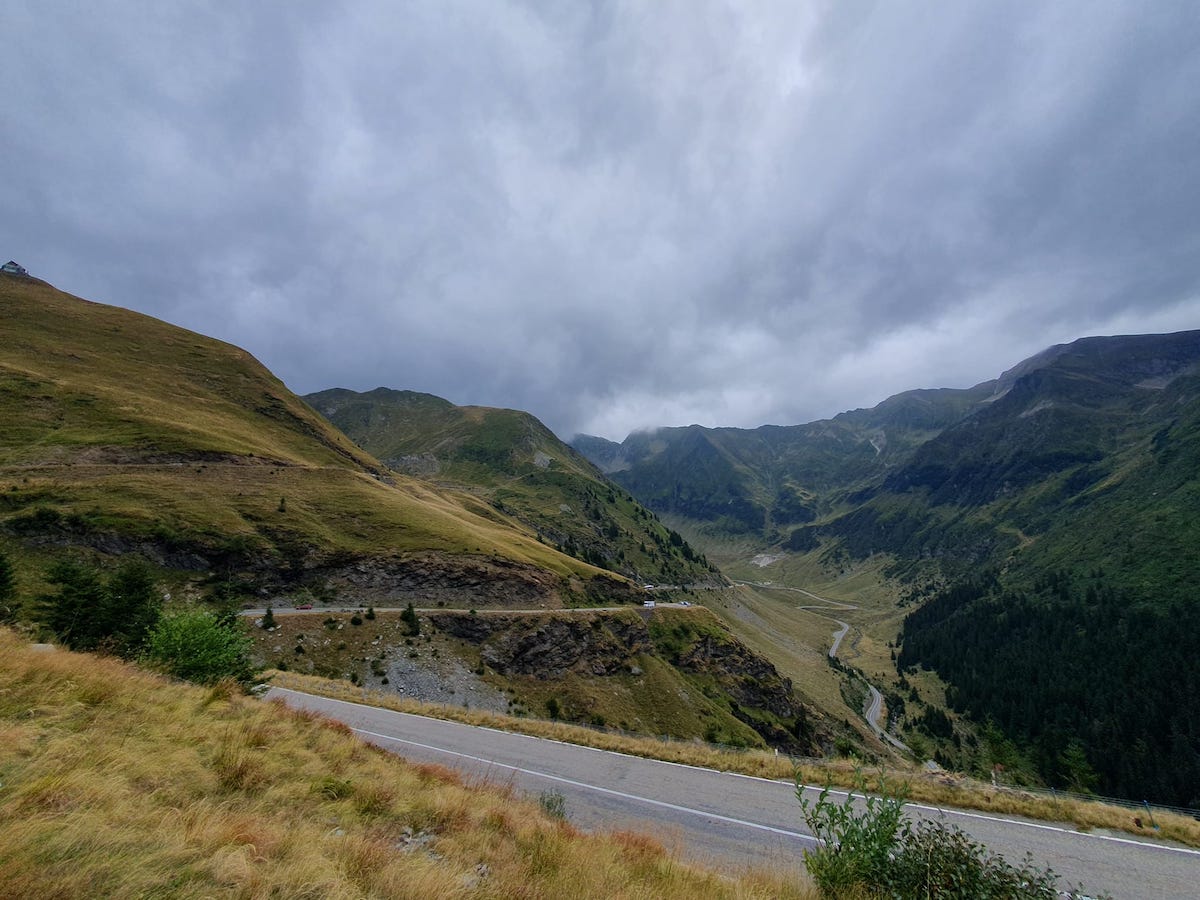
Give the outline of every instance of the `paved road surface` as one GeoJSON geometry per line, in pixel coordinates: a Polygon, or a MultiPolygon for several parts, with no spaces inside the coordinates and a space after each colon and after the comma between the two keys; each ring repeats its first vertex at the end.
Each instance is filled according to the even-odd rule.
{"type": "MultiPolygon", "coordinates": [[[[813,846],[815,840],[806,834],[791,784],[644,759],[317,697],[272,687],[267,696],[341,720],[367,740],[412,759],[436,762],[462,770],[470,779],[512,785],[534,796],[553,789],[565,796],[568,818],[582,828],[625,828],[641,830],[703,863],[739,867],[748,863],[799,868],[804,848],[813,846]]],[[[1200,851],[1116,835],[1082,834],[1064,826],[928,807],[910,803],[911,816],[943,816],[1013,862],[1031,852],[1039,865],[1051,865],[1064,883],[1109,892],[1115,898],[1195,898],[1200,880],[1200,851]]]]}
{"type": "MultiPolygon", "coordinates": [[[[492,608],[476,610],[476,615],[508,615],[583,614],[599,612],[641,611],[649,608],[634,604],[628,604],[623,606],[552,608],[492,608]]],[[[335,607],[310,607],[306,608],[286,607],[271,608],[273,616],[290,615],[326,615],[334,613],[347,613],[364,612],[368,606],[339,606],[335,607]]],[[[413,612],[424,614],[435,614],[450,613],[469,614],[467,609],[448,607],[416,607],[413,612]]],[[[653,608],[688,608],[694,606],[689,601],[674,602],[657,602],[653,608]]],[[[266,614],[266,608],[251,608],[238,611],[238,615],[245,617],[260,617],[266,614]]],[[[407,607],[388,607],[376,606],[374,612],[403,612],[407,607]]]]}
{"type": "MultiPolygon", "coordinates": [[[[839,631],[835,632],[832,644],[828,652],[829,658],[836,659],[841,642],[848,632],[850,627],[849,623],[839,620],[833,619],[837,624],[841,626],[839,631]]],[[[808,608],[806,607],[797,607],[800,608],[808,608]]]]}

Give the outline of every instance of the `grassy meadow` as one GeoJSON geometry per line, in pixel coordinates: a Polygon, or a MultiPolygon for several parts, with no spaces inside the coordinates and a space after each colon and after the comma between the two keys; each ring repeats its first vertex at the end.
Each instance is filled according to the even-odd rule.
{"type": "Polygon", "coordinates": [[[765,872],[715,873],[684,864],[648,837],[636,834],[584,834],[499,785],[467,786],[446,769],[407,762],[360,742],[342,726],[240,695],[231,688],[206,689],[174,683],[109,658],[33,649],[12,632],[0,631],[0,882],[9,896],[314,898],[437,897],[814,898],[812,886],[765,872]]]}

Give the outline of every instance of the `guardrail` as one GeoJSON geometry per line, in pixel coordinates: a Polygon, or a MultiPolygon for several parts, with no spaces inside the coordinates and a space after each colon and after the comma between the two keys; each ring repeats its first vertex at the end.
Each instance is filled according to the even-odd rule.
{"type": "Polygon", "coordinates": [[[1092,794],[1086,794],[1050,788],[1040,788],[1005,784],[1001,782],[994,785],[1002,789],[1017,792],[1021,792],[1056,798],[1068,799],[1083,802],[1095,802],[1113,805],[1133,810],[1145,810],[1153,826],[1153,813],[1158,812],[1171,813],[1190,817],[1200,820],[1200,810],[1186,807],[1177,807],[1160,804],[1152,804],[1147,801],[1137,801],[1124,798],[1116,798],[1092,794]]]}

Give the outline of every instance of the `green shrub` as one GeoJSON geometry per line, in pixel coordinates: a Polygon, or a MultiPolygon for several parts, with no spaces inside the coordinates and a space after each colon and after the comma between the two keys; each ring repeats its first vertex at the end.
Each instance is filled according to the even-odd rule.
{"type": "Polygon", "coordinates": [[[565,802],[565,798],[563,794],[556,790],[542,792],[539,796],[539,804],[542,809],[550,818],[561,821],[566,819],[565,802]]]}
{"type": "MultiPolygon", "coordinates": [[[[814,803],[804,795],[804,787],[797,777],[796,792],[805,822],[821,843],[817,849],[804,851],[805,864],[824,898],[885,897],[928,900],[1051,900],[1060,896],[1053,870],[1036,868],[1028,855],[1019,867],[988,851],[960,829],[940,821],[924,820],[914,824],[903,816],[905,789],[889,788],[881,774],[879,796],[865,794],[865,782],[859,772],[855,788],[839,803],[829,800],[830,788],[826,785],[814,803]]],[[[1079,897],[1077,890],[1064,896],[1079,897]]]]}
{"type": "Polygon", "coordinates": [[[851,790],[841,803],[831,802],[828,784],[820,793],[815,803],[806,797],[802,786],[798,781],[796,792],[806,824],[822,845],[813,851],[804,851],[806,867],[824,895],[838,897],[866,886],[886,885],[892,855],[903,818],[904,791],[883,792],[882,796],[866,795],[861,775],[858,779],[860,795],[851,790]]]}
{"type": "Polygon", "coordinates": [[[179,678],[203,684],[213,684],[227,677],[247,685],[254,674],[247,655],[251,642],[236,626],[220,622],[212,613],[200,611],[190,611],[162,618],[149,637],[144,659],[151,665],[179,678]]]}
{"type": "Polygon", "coordinates": [[[888,887],[897,896],[916,896],[938,900],[954,898],[1005,898],[1042,898],[1053,900],[1059,896],[1053,871],[1034,868],[1030,857],[1026,857],[1021,867],[1015,867],[974,841],[960,829],[940,821],[925,820],[916,824],[906,823],[901,832],[899,849],[888,875],[888,887]]]}

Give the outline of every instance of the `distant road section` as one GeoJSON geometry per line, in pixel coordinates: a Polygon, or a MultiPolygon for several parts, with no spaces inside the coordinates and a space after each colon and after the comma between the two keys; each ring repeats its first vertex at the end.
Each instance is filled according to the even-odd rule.
{"type": "MultiPolygon", "coordinates": [[[[825,615],[823,611],[856,610],[857,606],[825,598],[803,589],[771,584],[767,582],[752,582],[743,581],[734,583],[761,589],[784,591],[798,593],[820,602],[823,606],[800,605],[795,608],[810,611],[841,626],[834,633],[828,655],[830,659],[837,659],[840,645],[850,629],[849,623],[825,615]]],[[[882,693],[873,685],[867,683],[869,693],[864,702],[862,713],[868,725],[876,736],[900,751],[911,754],[913,750],[886,731],[886,722],[880,723],[882,712],[882,693]]]]}
{"type": "MultiPolygon", "coordinates": [[[[816,842],[805,830],[792,784],[634,757],[500,731],[384,710],[273,687],[267,695],[291,706],[321,713],[345,723],[365,740],[415,760],[440,763],[462,771],[469,780],[514,786],[534,796],[553,790],[564,796],[568,818],[581,828],[638,829],[677,849],[686,858],[718,866],[739,867],[749,864],[800,868],[803,850],[816,842]]],[[[1080,833],[1066,826],[908,804],[911,817],[944,817],[1014,863],[1030,852],[1038,865],[1051,865],[1066,887],[1081,884],[1092,892],[1106,891],[1115,898],[1195,898],[1200,878],[1200,851],[1122,836],[1080,833]]]]}

